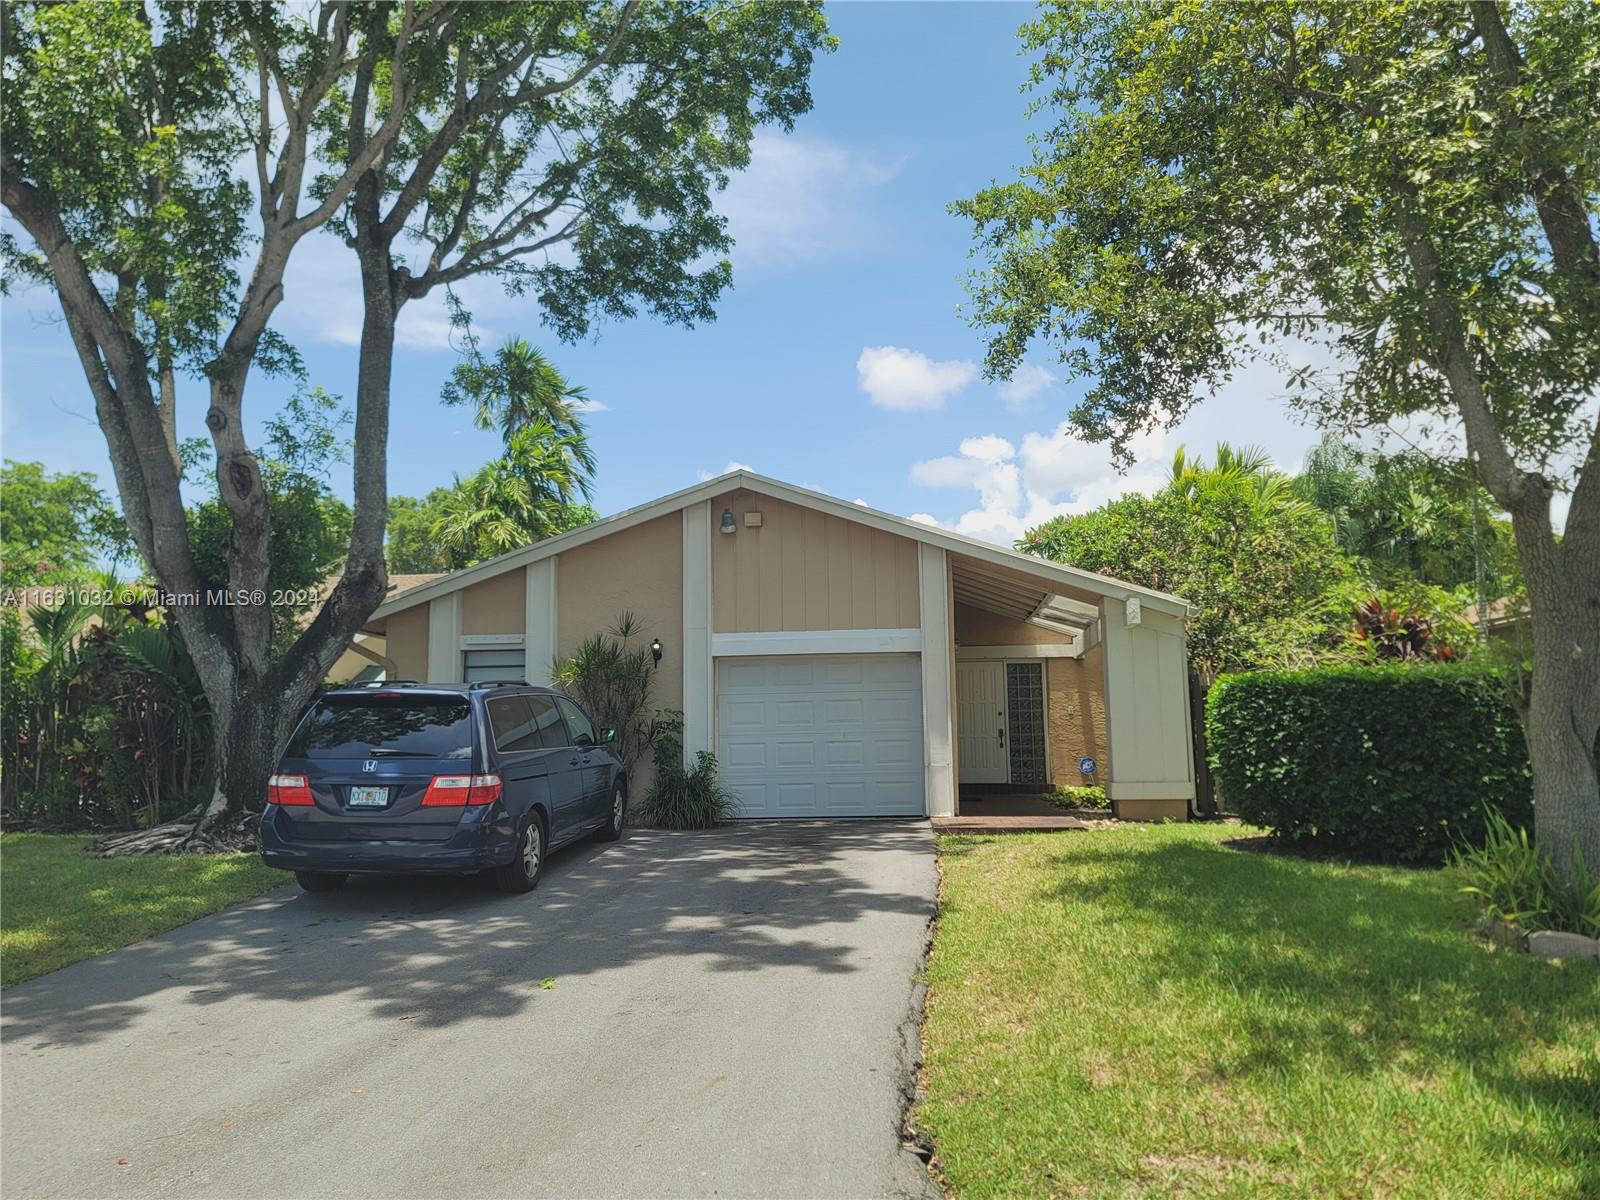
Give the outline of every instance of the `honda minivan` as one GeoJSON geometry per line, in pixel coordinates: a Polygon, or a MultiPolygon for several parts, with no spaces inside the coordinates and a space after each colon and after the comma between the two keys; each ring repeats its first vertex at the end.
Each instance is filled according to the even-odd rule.
{"type": "Polygon", "coordinates": [[[326,692],[301,720],[268,784],[268,801],[261,823],[261,853],[266,865],[294,871],[302,888],[314,892],[336,890],[354,872],[492,872],[500,888],[523,893],[537,884],[549,852],[589,835],[615,841],[624,827],[628,785],[622,763],[612,749],[613,731],[599,729],[578,704],[558,691],[511,681],[453,686],[383,683],[326,692]]]}

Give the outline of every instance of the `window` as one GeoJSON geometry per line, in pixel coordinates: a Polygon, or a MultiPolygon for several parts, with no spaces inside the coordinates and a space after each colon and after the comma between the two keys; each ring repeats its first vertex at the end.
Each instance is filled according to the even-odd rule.
{"type": "Polygon", "coordinates": [[[526,697],[515,696],[492,699],[486,704],[497,750],[503,753],[515,753],[544,748],[544,743],[526,697]]]}
{"type": "Polygon", "coordinates": [[[533,722],[540,734],[540,743],[547,748],[557,748],[569,745],[568,736],[559,711],[549,697],[538,695],[525,697],[530,707],[533,722]]]}
{"type": "Polygon", "coordinates": [[[565,697],[557,697],[556,702],[565,718],[572,737],[572,744],[581,746],[594,745],[598,743],[593,725],[579,707],[565,697]]]}
{"type": "Polygon", "coordinates": [[[460,696],[374,695],[326,697],[316,705],[298,728],[286,752],[287,757],[345,759],[385,754],[410,757],[469,758],[472,746],[470,701],[460,696]]]}
{"type": "Polygon", "coordinates": [[[463,681],[467,683],[495,680],[521,680],[525,678],[525,652],[523,648],[514,646],[488,649],[469,650],[464,653],[464,666],[463,681]]]}

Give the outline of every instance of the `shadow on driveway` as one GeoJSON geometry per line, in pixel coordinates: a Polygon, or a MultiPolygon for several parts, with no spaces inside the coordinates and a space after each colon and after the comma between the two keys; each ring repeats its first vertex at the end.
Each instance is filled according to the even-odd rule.
{"type": "Polygon", "coordinates": [[[16,986],[5,996],[4,1037],[49,1045],[89,1043],[122,1033],[153,995],[183,988],[182,1002],[200,1008],[243,997],[287,1002],[342,993],[383,1016],[442,1026],[472,1018],[511,1016],[528,1003],[527,981],[587,974],[668,956],[709,956],[711,969],[730,973],[783,965],[832,974],[858,970],[843,945],[809,935],[813,926],[855,921],[870,913],[915,913],[928,909],[928,896],[873,886],[872,857],[932,849],[925,823],[876,821],[754,822],[698,833],[630,829],[619,844],[584,843],[554,855],[537,890],[524,896],[498,893],[487,876],[355,876],[341,892],[318,895],[279,890],[146,941],[16,986]]]}

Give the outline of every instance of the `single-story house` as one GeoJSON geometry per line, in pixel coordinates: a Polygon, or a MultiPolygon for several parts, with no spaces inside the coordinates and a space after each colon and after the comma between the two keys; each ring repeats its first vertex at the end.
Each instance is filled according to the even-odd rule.
{"type": "Polygon", "coordinates": [[[686,754],[710,750],[748,817],[956,815],[962,791],[1047,790],[1054,786],[1101,782],[1122,817],[1185,819],[1195,796],[1183,599],[1009,550],[745,471],[734,472],[393,595],[379,606],[364,633],[382,637],[392,677],[439,683],[511,678],[548,683],[550,664],[629,611],[661,649],[652,705],[683,711],[686,754]]]}

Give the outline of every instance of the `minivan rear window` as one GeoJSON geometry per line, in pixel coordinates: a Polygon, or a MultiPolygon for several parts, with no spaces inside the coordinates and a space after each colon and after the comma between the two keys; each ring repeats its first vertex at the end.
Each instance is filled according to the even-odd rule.
{"type": "Polygon", "coordinates": [[[299,758],[359,758],[393,756],[467,759],[472,755],[471,705],[464,696],[329,696],[320,701],[305,718],[290,741],[285,756],[299,758]]]}

